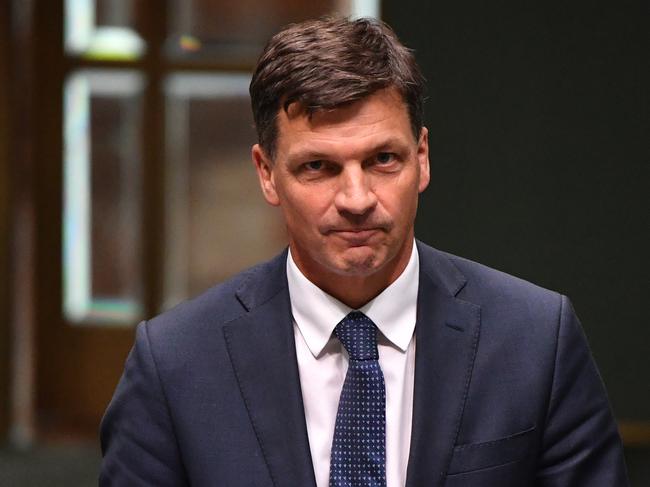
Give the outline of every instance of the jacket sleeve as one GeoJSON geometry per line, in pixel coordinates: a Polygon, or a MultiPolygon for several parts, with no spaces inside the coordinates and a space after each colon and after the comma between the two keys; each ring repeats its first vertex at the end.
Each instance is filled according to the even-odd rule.
{"type": "Polygon", "coordinates": [[[142,322],[137,327],[135,344],[127,359],[124,372],[101,423],[100,434],[103,458],[99,481],[100,487],[138,486],[188,486],[167,402],[150,344],[146,322],[142,322]]]}
{"type": "Polygon", "coordinates": [[[622,445],[603,384],[590,352],[586,338],[571,304],[567,298],[562,295],[553,382],[543,439],[542,451],[537,477],[537,486],[545,487],[624,487],[629,485],[625,468],[622,445]]]}

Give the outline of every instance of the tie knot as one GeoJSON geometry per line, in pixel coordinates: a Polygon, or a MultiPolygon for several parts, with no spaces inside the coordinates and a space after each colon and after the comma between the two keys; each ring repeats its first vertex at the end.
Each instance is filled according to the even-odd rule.
{"type": "Polygon", "coordinates": [[[348,314],[336,327],[334,331],[336,335],[347,351],[351,360],[357,361],[366,360],[378,360],[377,339],[376,337],[377,329],[375,325],[367,316],[360,312],[355,311],[348,314]]]}

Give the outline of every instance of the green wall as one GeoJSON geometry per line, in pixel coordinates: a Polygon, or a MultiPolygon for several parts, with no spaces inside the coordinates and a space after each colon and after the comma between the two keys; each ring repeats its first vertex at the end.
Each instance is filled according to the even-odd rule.
{"type": "Polygon", "coordinates": [[[579,314],[607,386],[618,419],[650,420],[650,319],[646,309],[650,303],[649,230],[650,93],[650,18],[646,3],[619,1],[606,4],[550,1],[530,5],[519,0],[483,2],[383,1],[383,16],[407,45],[414,49],[428,82],[427,122],[430,132],[432,183],[422,199],[416,231],[420,238],[442,249],[471,258],[569,295],[579,314]]]}

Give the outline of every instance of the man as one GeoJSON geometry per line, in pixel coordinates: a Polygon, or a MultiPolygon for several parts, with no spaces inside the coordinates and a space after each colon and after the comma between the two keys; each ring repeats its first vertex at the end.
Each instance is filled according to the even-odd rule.
{"type": "Polygon", "coordinates": [[[265,199],[283,211],[290,247],[275,259],[250,269],[197,298],[138,326],[136,340],[123,376],[101,425],[103,461],[100,485],[285,486],[615,486],[627,485],[620,441],[603,387],[571,304],[563,296],[414,241],[413,227],[419,195],[429,184],[428,138],[422,119],[422,78],[411,54],[384,24],[368,20],[325,19],[293,25],[273,37],[263,52],[251,82],[252,105],[260,143],[251,150],[265,199]]]}

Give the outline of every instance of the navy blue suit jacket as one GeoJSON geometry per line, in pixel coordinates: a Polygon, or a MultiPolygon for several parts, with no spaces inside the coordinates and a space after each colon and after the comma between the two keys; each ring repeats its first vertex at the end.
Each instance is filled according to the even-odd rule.
{"type": "MultiPolygon", "coordinates": [[[[413,420],[407,486],[486,487],[530,486],[613,487],[628,486],[620,441],[606,394],[576,316],[567,298],[475,263],[438,251],[418,242],[421,264],[416,331],[417,342],[413,420]]],[[[274,259],[249,270],[166,313],[138,326],[135,345],[126,363],[125,371],[101,424],[101,441],[104,457],[100,477],[100,486],[204,486],[311,487],[315,485],[299,380],[286,275],[286,251],[274,259]]]]}

